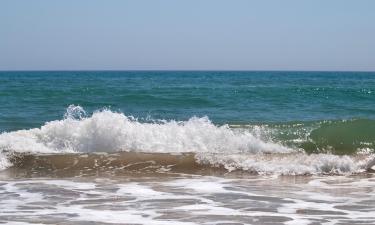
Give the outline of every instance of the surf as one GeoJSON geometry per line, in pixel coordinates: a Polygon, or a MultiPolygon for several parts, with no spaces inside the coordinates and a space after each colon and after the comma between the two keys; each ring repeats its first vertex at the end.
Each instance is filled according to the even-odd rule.
{"type": "Polygon", "coordinates": [[[324,154],[284,153],[264,154],[230,154],[208,153],[195,153],[189,152],[176,154],[170,153],[117,152],[107,153],[102,152],[90,153],[41,154],[21,153],[14,152],[7,155],[11,165],[7,170],[8,173],[23,174],[23,176],[56,176],[60,177],[81,176],[104,175],[124,175],[135,174],[139,175],[156,174],[177,174],[222,175],[226,174],[257,175],[275,174],[284,175],[306,175],[321,174],[330,175],[351,174],[369,172],[373,172],[373,168],[375,164],[375,157],[371,155],[341,156],[324,154]]]}
{"type": "MultiPolygon", "coordinates": [[[[374,154],[370,152],[361,152],[351,155],[338,155],[317,150],[311,152],[304,150],[301,146],[308,141],[313,142],[323,136],[330,137],[324,133],[333,128],[326,125],[311,129],[305,136],[306,140],[298,145],[292,145],[279,138],[275,132],[275,126],[241,126],[236,128],[228,124],[220,125],[214,124],[206,117],[193,117],[186,121],[164,120],[158,120],[140,121],[134,117],[106,109],[99,110],[88,116],[82,107],[71,105],[67,110],[62,120],[49,121],[39,128],[0,133],[0,163],[1,169],[14,168],[24,168],[19,165],[33,165],[37,168],[48,168],[48,165],[30,164],[26,163],[25,158],[32,162],[40,162],[51,161],[52,169],[58,164],[68,164],[72,161],[84,162],[83,155],[99,163],[114,163],[110,159],[114,157],[122,165],[128,165],[134,157],[138,159],[137,164],[144,162],[143,157],[148,157],[149,161],[153,161],[156,168],[176,168],[180,161],[188,159],[190,168],[186,168],[182,171],[197,171],[193,168],[223,169],[228,172],[241,171],[260,174],[269,173],[297,175],[310,174],[337,174],[367,172],[373,165],[374,154]],[[110,154],[109,158],[102,157],[101,153],[110,154]]],[[[349,125],[339,123],[340,127],[333,129],[333,133],[349,125]]],[[[87,166],[93,170],[99,169],[92,166],[87,166]]],[[[79,172],[84,166],[76,168],[79,172]]],[[[283,131],[279,127],[278,134],[283,131]]],[[[128,171],[130,166],[123,169],[128,171]]],[[[353,129],[352,125],[346,129],[353,129]]],[[[358,122],[354,121],[356,127],[358,122]]]]}

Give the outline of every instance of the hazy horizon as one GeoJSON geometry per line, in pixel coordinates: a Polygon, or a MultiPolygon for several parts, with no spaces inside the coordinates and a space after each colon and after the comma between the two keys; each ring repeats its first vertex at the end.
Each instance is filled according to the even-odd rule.
{"type": "Polygon", "coordinates": [[[318,72],[316,73],[322,72],[333,73],[337,72],[344,73],[350,73],[354,72],[361,73],[374,73],[375,70],[276,70],[278,69],[272,70],[229,70],[223,69],[219,70],[211,69],[203,69],[199,70],[193,69],[76,69],[72,70],[66,69],[54,69],[50,70],[36,69],[35,70],[31,69],[24,70],[14,69],[8,70],[0,70],[0,72],[305,72],[310,73],[318,72]]]}
{"type": "Polygon", "coordinates": [[[358,1],[333,0],[301,1],[296,0],[276,1],[200,1],[196,0],[184,1],[160,0],[151,2],[142,0],[138,1],[57,1],[37,0],[33,1],[5,0],[0,2],[0,71],[161,71],[356,71],[375,72],[375,15],[373,11],[375,2],[370,0],[358,1]]]}

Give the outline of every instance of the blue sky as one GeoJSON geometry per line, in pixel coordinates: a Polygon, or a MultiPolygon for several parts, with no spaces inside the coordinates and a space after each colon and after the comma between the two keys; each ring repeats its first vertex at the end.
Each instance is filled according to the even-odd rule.
{"type": "Polygon", "coordinates": [[[278,70],[375,70],[375,0],[369,0],[231,0],[109,0],[0,0],[0,70],[138,70],[278,70]]]}

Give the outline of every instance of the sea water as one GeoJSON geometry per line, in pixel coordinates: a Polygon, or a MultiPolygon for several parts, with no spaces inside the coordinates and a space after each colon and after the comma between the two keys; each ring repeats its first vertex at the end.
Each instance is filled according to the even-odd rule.
{"type": "Polygon", "coordinates": [[[15,224],[41,223],[82,224],[109,223],[124,224],[332,224],[375,223],[375,218],[372,214],[375,204],[373,171],[375,163],[375,73],[365,72],[189,71],[80,71],[58,72],[19,71],[0,73],[0,222],[15,224]]]}

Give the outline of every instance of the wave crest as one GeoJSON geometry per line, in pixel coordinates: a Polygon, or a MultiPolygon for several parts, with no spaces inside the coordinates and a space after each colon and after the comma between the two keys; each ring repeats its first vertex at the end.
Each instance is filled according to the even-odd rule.
{"type": "Polygon", "coordinates": [[[340,173],[360,172],[367,168],[367,163],[372,159],[373,155],[367,156],[365,161],[355,160],[351,157],[326,154],[318,154],[308,155],[302,152],[297,148],[291,148],[266,138],[262,137],[262,132],[256,129],[238,129],[232,128],[227,125],[218,126],[214,124],[206,117],[193,117],[186,121],[163,121],[141,122],[124,114],[106,109],[94,112],[91,116],[87,117],[85,112],[81,107],[72,105],[67,110],[63,120],[49,121],[39,128],[0,133],[0,170],[11,166],[7,152],[38,154],[43,153],[84,153],[109,152],[162,153],[194,153],[196,162],[202,165],[218,166],[230,171],[238,170],[262,173],[295,174],[340,173]]]}
{"type": "Polygon", "coordinates": [[[85,117],[86,114],[81,107],[71,106],[67,110],[64,119],[48,122],[40,128],[2,133],[0,136],[0,147],[1,151],[7,151],[41,153],[82,152],[104,152],[127,151],[152,152],[166,153],[183,152],[246,153],[258,153],[289,152],[293,150],[276,143],[262,141],[251,133],[247,131],[238,131],[231,129],[227,125],[221,126],[216,126],[206,117],[199,118],[194,117],[186,121],[164,121],[145,123],[140,122],[133,118],[117,112],[113,112],[107,109],[95,112],[89,117],[85,117]]]}

